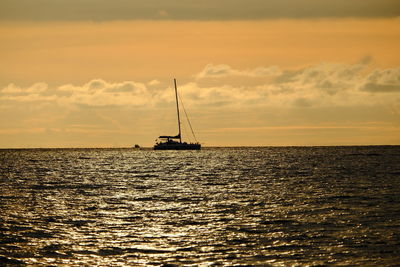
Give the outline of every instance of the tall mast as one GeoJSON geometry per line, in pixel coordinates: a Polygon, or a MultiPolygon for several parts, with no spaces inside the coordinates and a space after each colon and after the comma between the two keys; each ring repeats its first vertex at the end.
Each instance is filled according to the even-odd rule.
{"type": "Polygon", "coordinates": [[[174,78],[175,93],[176,99],[177,114],[178,120],[179,137],[180,142],[181,144],[181,128],[180,119],[179,106],[178,101],[177,88],[176,79],[174,78]]]}

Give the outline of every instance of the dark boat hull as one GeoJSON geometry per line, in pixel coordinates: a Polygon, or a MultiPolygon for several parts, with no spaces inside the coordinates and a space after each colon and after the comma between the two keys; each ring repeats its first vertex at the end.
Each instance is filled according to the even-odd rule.
{"type": "Polygon", "coordinates": [[[154,150],[200,150],[201,148],[201,144],[194,143],[176,143],[172,144],[168,143],[161,143],[154,145],[154,150]]]}

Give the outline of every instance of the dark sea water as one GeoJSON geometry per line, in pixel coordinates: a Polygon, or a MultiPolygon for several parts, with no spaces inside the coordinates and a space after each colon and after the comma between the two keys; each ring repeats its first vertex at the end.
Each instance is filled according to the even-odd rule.
{"type": "Polygon", "coordinates": [[[120,149],[48,149],[0,150],[0,265],[30,264],[37,265],[132,265],[167,265],[290,266],[340,265],[345,266],[400,266],[400,146],[374,146],[370,147],[277,147],[255,148],[212,148],[199,151],[163,151],[120,149]]]}

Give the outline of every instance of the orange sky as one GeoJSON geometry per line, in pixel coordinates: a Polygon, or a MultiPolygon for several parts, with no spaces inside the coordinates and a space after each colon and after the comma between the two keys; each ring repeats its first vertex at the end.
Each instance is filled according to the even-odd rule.
{"type": "Polygon", "coordinates": [[[378,67],[393,67],[398,65],[400,61],[398,50],[400,43],[400,19],[375,19],[363,20],[347,19],[331,20],[282,20],[209,22],[179,21],[139,21],[95,23],[87,22],[59,23],[10,23],[0,24],[0,35],[2,63],[0,69],[2,85],[12,82],[20,82],[32,83],[40,81],[55,83],[85,82],[94,78],[101,78],[109,80],[146,80],[170,78],[172,74],[185,79],[209,63],[228,64],[237,68],[253,68],[258,66],[275,65],[285,68],[294,68],[324,61],[333,62],[352,63],[366,56],[371,56],[378,67]]]}
{"type": "Polygon", "coordinates": [[[280,19],[237,21],[154,21],[148,20],[88,22],[83,21],[63,22],[38,22],[6,21],[0,23],[0,136],[0,147],[58,147],[129,146],[137,143],[150,147],[158,134],[174,134],[175,128],[172,92],[172,78],[176,78],[199,139],[207,145],[301,145],[400,144],[400,71],[400,18],[331,18],[326,19],[280,19]],[[101,80],[101,88],[92,92],[91,82],[101,80]]]}

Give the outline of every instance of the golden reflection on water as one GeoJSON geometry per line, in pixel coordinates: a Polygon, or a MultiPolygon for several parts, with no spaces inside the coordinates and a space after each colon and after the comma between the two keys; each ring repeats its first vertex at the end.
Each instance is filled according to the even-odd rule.
{"type": "Polygon", "coordinates": [[[399,151],[379,148],[296,148],[220,149],[178,153],[122,150],[42,150],[2,151],[2,164],[1,220],[0,261],[17,263],[67,265],[160,265],[167,263],[180,265],[235,264],[265,265],[270,264],[276,266],[330,264],[367,265],[371,264],[388,265],[398,262],[399,243],[398,226],[394,223],[400,219],[398,195],[400,186],[398,165],[399,151]],[[373,164],[373,170],[364,168],[373,164]]]}

